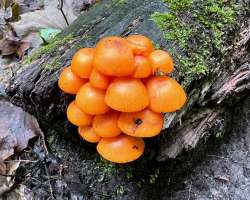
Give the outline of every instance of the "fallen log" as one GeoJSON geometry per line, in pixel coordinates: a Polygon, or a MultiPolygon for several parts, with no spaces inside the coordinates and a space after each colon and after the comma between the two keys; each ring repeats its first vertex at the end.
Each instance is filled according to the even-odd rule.
{"type": "MultiPolygon", "coordinates": [[[[13,104],[20,106],[37,117],[44,130],[53,128],[66,137],[70,137],[73,129],[66,120],[65,111],[67,106],[73,97],[60,91],[57,85],[58,76],[63,68],[69,65],[74,52],[81,47],[89,47],[94,46],[97,40],[106,35],[117,35],[126,36],[133,33],[138,33],[147,35],[154,41],[156,46],[172,51],[177,63],[174,76],[183,83],[189,97],[189,101],[184,109],[176,113],[166,114],[163,135],[158,139],[153,139],[155,156],[158,161],[163,161],[177,156],[184,150],[195,148],[203,138],[209,136],[214,128],[223,129],[218,122],[223,119],[223,113],[232,107],[235,102],[243,98],[250,89],[250,73],[249,56],[247,52],[249,48],[249,26],[245,17],[249,11],[243,9],[245,2],[240,3],[242,9],[237,19],[238,23],[231,26],[227,25],[223,30],[226,37],[223,41],[225,45],[219,47],[228,48],[223,53],[218,51],[213,45],[207,49],[209,57],[203,62],[219,62],[211,66],[211,70],[205,69],[205,73],[192,72],[192,69],[199,70],[196,66],[191,67],[186,72],[185,65],[179,57],[183,55],[186,59],[191,57],[193,49],[198,48],[196,38],[201,32],[212,31],[207,27],[197,23],[190,14],[188,10],[185,15],[185,9],[179,14],[182,19],[182,23],[193,24],[192,28],[197,27],[193,36],[189,38],[187,46],[183,49],[182,40],[178,43],[166,37],[167,30],[163,27],[156,23],[158,18],[153,18],[161,13],[170,14],[180,11],[172,9],[171,4],[166,4],[161,1],[137,0],[115,1],[105,0],[84,13],[58,36],[53,43],[43,47],[19,65],[6,92],[13,104]],[[193,75],[187,78],[189,73],[193,75]]],[[[207,41],[198,41],[212,43],[212,37],[207,41]]],[[[202,12],[201,8],[197,5],[197,11],[202,12]]],[[[200,63],[192,63],[195,65],[200,63]]]]}

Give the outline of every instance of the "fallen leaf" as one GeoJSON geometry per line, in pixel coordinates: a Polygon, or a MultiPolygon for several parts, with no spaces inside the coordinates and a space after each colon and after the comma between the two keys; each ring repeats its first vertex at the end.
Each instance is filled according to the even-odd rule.
{"type": "Polygon", "coordinates": [[[18,49],[17,48],[17,53],[20,59],[22,60],[24,56],[26,51],[30,48],[30,43],[28,42],[21,42],[21,43],[18,49]]]}
{"type": "MultiPolygon", "coordinates": [[[[34,195],[32,191],[24,185],[22,184],[20,185],[14,190],[13,190],[5,195],[6,196],[5,200],[32,200],[34,199],[34,195]]],[[[1,200],[1,197],[0,199],[1,200]]]]}
{"type": "Polygon", "coordinates": [[[79,15],[81,12],[85,10],[90,6],[97,2],[97,0],[73,0],[73,5],[72,3],[73,9],[73,11],[75,15],[79,15]]]}
{"type": "Polygon", "coordinates": [[[4,164],[3,160],[0,160],[0,175],[5,175],[7,172],[7,167],[5,163],[4,164]]]}
{"type": "Polygon", "coordinates": [[[20,108],[15,106],[9,102],[5,100],[0,100],[0,125],[3,129],[0,129],[0,159],[4,160],[10,156],[15,152],[19,152],[26,148],[30,139],[43,134],[35,118],[29,114],[25,112],[20,108]]]}
{"type": "Polygon", "coordinates": [[[30,48],[28,49],[29,51],[27,52],[29,56],[33,51],[34,51],[40,47],[43,43],[43,41],[40,36],[39,33],[35,32],[32,32],[30,33],[21,40],[21,43],[28,43],[30,48]]]}
{"type": "Polygon", "coordinates": [[[4,39],[0,41],[0,50],[2,55],[4,56],[13,54],[17,51],[18,47],[16,43],[7,39],[4,39]]]}
{"type": "Polygon", "coordinates": [[[11,21],[17,21],[19,19],[20,11],[20,7],[18,3],[14,2],[11,7],[12,13],[11,21]]]}
{"type": "Polygon", "coordinates": [[[6,173],[4,174],[5,173],[0,174],[0,196],[9,191],[10,191],[15,182],[14,177],[15,172],[19,166],[20,165],[20,161],[13,161],[6,164],[5,165],[5,169],[6,173]]]}
{"type": "Polygon", "coordinates": [[[7,29],[4,37],[1,41],[0,39],[0,50],[2,55],[10,55],[16,52],[20,44],[20,39],[14,35],[13,31],[11,29],[7,29]]]}
{"type": "MultiPolygon", "coordinates": [[[[12,26],[14,30],[19,38],[22,38],[31,32],[39,32],[40,29],[47,28],[64,29],[67,25],[67,24],[60,10],[57,8],[58,4],[58,0],[52,0],[50,1],[44,1],[44,9],[42,10],[37,10],[33,12],[23,13],[25,14],[20,15],[21,19],[17,22],[11,23],[12,26]]],[[[69,23],[76,19],[77,16],[73,14],[72,1],[73,0],[64,0],[63,9],[69,23]]]]}
{"type": "Polygon", "coordinates": [[[21,14],[34,11],[37,10],[41,10],[44,6],[44,0],[31,0],[33,1],[27,0],[15,0],[15,2],[17,2],[19,4],[20,8],[20,12],[21,14]]]}
{"type": "Polygon", "coordinates": [[[57,34],[61,32],[61,31],[60,29],[56,29],[49,28],[45,29],[41,29],[39,32],[41,37],[45,42],[46,43],[50,43],[57,34]]]}
{"type": "Polygon", "coordinates": [[[5,9],[6,9],[12,4],[13,0],[0,0],[0,6],[5,9]]]}

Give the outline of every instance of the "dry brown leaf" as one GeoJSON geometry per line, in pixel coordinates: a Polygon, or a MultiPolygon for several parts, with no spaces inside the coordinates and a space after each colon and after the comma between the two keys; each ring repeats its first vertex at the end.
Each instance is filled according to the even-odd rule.
{"type": "Polygon", "coordinates": [[[2,55],[4,56],[13,54],[17,51],[18,47],[18,45],[14,42],[7,39],[4,39],[0,41],[0,50],[2,55]]]}
{"type": "MultiPolygon", "coordinates": [[[[34,196],[33,192],[28,188],[24,185],[23,184],[19,185],[19,187],[5,195],[6,196],[5,200],[33,200],[35,199],[34,196]]],[[[1,197],[0,199],[1,200],[1,197]]]]}
{"type": "Polygon", "coordinates": [[[42,133],[37,122],[35,118],[29,114],[25,112],[20,108],[13,105],[10,102],[3,100],[1,101],[0,102],[0,126],[4,129],[0,130],[0,159],[4,160],[10,156],[15,152],[19,152],[26,148],[30,139],[36,136],[38,136],[42,134],[42,133]]]}
{"type": "Polygon", "coordinates": [[[15,36],[13,32],[9,27],[8,30],[6,30],[4,38],[1,40],[0,41],[0,50],[2,55],[9,55],[14,54],[17,50],[20,44],[20,39],[15,36]]]}
{"type": "Polygon", "coordinates": [[[21,42],[21,43],[18,49],[17,48],[17,53],[20,59],[22,60],[24,56],[26,51],[30,48],[30,43],[28,42],[21,42]]]}
{"type": "Polygon", "coordinates": [[[20,161],[12,161],[7,164],[3,163],[3,162],[1,163],[5,164],[5,169],[6,173],[4,173],[0,174],[0,196],[7,192],[11,189],[15,182],[13,177],[14,177],[15,172],[19,166],[20,165],[20,161]]]}

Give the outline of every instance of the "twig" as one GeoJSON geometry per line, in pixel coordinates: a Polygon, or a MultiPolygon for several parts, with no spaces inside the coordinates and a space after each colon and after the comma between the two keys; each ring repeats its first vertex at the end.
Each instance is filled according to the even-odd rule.
{"type": "Polygon", "coordinates": [[[35,163],[39,161],[38,160],[34,161],[30,160],[7,160],[2,162],[7,163],[16,162],[20,162],[31,163],[35,163]]]}
{"type": "Polygon", "coordinates": [[[45,141],[45,137],[43,132],[41,130],[41,137],[40,137],[42,141],[41,140],[44,150],[45,150],[45,154],[48,155],[49,154],[47,146],[45,141]]]}
{"type": "Polygon", "coordinates": [[[191,193],[192,183],[192,181],[189,188],[188,199],[189,200],[190,200],[191,193]]]}
{"type": "Polygon", "coordinates": [[[224,159],[228,160],[229,158],[215,155],[206,155],[209,157],[214,157],[222,159],[224,159]]]}
{"type": "Polygon", "coordinates": [[[69,23],[65,14],[63,10],[63,0],[58,0],[58,6],[57,7],[61,12],[67,25],[68,27],[69,25],[69,23]]]}
{"type": "Polygon", "coordinates": [[[50,197],[51,199],[55,199],[53,193],[53,191],[50,179],[50,175],[47,167],[45,163],[44,165],[46,173],[46,174],[48,177],[48,181],[50,192],[50,197]]]}
{"type": "Polygon", "coordinates": [[[0,173],[0,176],[9,177],[14,177],[14,175],[12,175],[4,174],[0,173]]]}

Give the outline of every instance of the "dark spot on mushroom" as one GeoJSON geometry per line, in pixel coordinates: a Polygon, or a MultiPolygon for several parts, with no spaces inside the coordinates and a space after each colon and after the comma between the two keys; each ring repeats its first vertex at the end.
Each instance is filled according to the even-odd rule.
{"type": "Polygon", "coordinates": [[[139,147],[135,145],[131,148],[134,149],[139,149],[139,147]]]}
{"type": "Polygon", "coordinates": [[[136,119],[134,119],[134,123],[138,126],[143,123],[142,119],[138,118],[136,119]]]}

